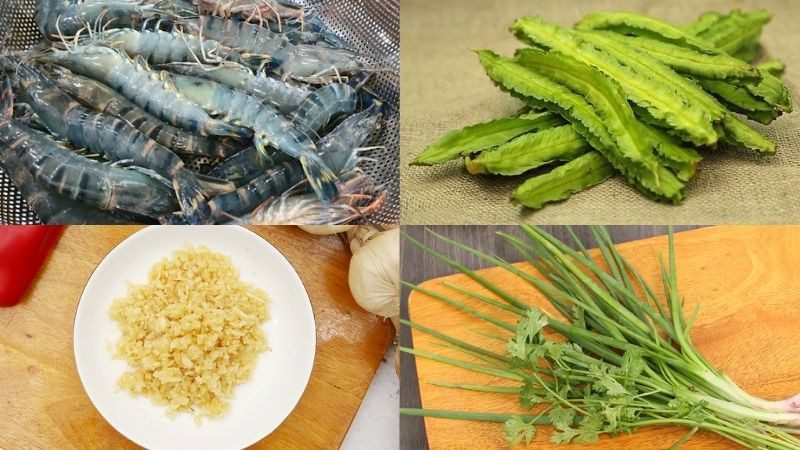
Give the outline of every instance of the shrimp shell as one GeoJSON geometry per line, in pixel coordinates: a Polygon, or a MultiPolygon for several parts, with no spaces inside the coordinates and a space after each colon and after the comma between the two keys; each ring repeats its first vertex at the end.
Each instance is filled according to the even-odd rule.
{"type": "Polygon", "coordinates": [[[260,70],[256,75],[250,69],[235,63],[227,62],[218,66],[212,66],[196,64],[170,64],[163,66],[170,71],[178,74],[197,77],[221,83],[257,97],[286,115],[296,110],[311,91],[304,84],[292,83],[275,79],[264,75],[260,70]]]}
{"type": "Polygon", "coordinates": [[[85,105],[128,122],[148,137],[179,154],[186,155],[205,156],[215,158],[226,158],[238,152],[241,148],[236,143],[224,140],[220,141],[192,134],[166,123],[145,111],[102,83],[70,72],[62,68],[52,80],[58,87],[85,105]]]}
{"type": "MultiPolygon", "coordinates": [[[[97,162],[76,154],[61,146],[47,135],[30,129],[7,118],[0,118],[0,141],[4,161],[16,156],[17,164],[14,171],[27,169],[36,180],[44,184],[51,190],[71,200],[108,211],[121,210],[155,218],[175,210],[174,197],[169,187],[151,177],[134,170],[117,168],[97,162]]],[[[12,176],[19,178],[20,174],[12,176]]]]}
{"type": "Polygon", "coordinates": [[[143,61],[134,61],[122,52],[106,46],[96,44],[89,46],[83,46],[68,51],[54,50],[46,54],[37,56],[38,60],[63,66],[77,73],[102,82],[113,88],[129,100],[161,119],[191,132],[195,132],[205,136],[209,135],[230,136],[244,139],[250,135],[248,131],[219,120],[213,119],[201,108],[180,96],[175,90],[166,72],[156,73],[148,69],[143,61]]]}
{"type": "Polygon", "coordinates": [[[250,95],[209,80],[179,75],[174,75],[175,87],[181,94],[209,111],[225,115],[226,120],[233,120],[254,130],[255,134],[254,144],[263,155],[267,150],[267,146],[271,145],[292,157],[300,160],[309,182],[321,200],[329,201],[337,196],[335,180],[336,176],[325,164],[317,153],[317,149],[311,138],[273,108],[250,95]]]}

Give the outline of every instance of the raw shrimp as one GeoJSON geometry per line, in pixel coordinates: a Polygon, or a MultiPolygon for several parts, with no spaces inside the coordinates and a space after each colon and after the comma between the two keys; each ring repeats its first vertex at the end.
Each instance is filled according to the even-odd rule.
{"type": "Polygon", "coordinates": [[[217,66],[213,66],[197,64],[169,64],[161,66],[175,73],[202,78],[218,82],[255,96],[277,109],[283,114],[288,115],[297,108],[311,91],[306,85],[278,80],[264,75],[261,70],[256,73],[244,66],[230,62],[225,62],[217,66]]]}
{"type": "Polygon", "coordinates": [[[224,18],[237,17],[247,21],[274,21],[276,24],[286,20],[297,19],[302,19],[304,15],[304,11],[301,7],[284,2],[273,0],[228,0],[224,1],[216,0],[195,0],[194,2],[197,6],[200,14],[208,14],[224,18]]]}
{"type": "Polygon", "coordinates": [[[217,63],[224,61],[242,62],[255,67],[259,67],[270,61],[269,55],[250,55],[246,58],[214,41],[204,39],[177,31],[167,32],[156,29],[139,31],[131,29],[111,29],[103,32],[89,39],[96,39],[107,42],[114,46],[123,49],[130,57],[141,56],[150,64],[162,64],[174,62],[190,62],[217,63]]]}
{"type": "Polygon", "coordinates": [[[54,50],[37,56],[38,60],[63,66],[77,73],[105,83],[142,108],[165,121],[189,131],[205,135],[231,136],[244,139],[250,135],[247,130],[210,117],[203,109],[183,98],[174,89],[167,72],[156,73],[150,70],[143,61],[134,61],[120,50],[97,44],[86,46],[80,46],[67,50],[54,50]]]}
{"type": "Polygon", "coordinates": [[[281,34],[294,44],[308,44],[327,45],[336,48],[346,49],[355,52],[355,48],[334,33],[330,32],[322,21],[318,16],[306,16],[301,20],[296,20],[279,22],[269,22],[265,25],[272,31],[281,34]]]}
{"type": "Polygon", "coordinates": [[[298,107],[291,120],[311,133],[316,133],[333,117],[339,114],[348,114],[353,112],[356,108],[357,99],[356,90],[347,84],[335,83],[321,87],[308,95],[298,107]]]}
{"type": "Polygon", "coordinates": [[[34,20],[42,36],[63,38],[77,34],[82,28],[101,22],[107,23],[111,22],[120,27],[135,25],[160,13],[156,6],[151,4],[145,4],[140,0],[120,0],[98,1],[67,2],[60,0],[39,0],[36,5],[34,20]]]}
{"type": "MultiPolygon", "coordinates": [[[[46,224],[72,224],[76,225],[91,224],[128,224],[135,223],[133,219],[120,216],[107,211],[93,208],[50,192],[47,185],[35,179],[33,175],[12,152],[0,151],[0,166],[3,166],[11,181],[17,188],[31,210],[35,212],[39,219],[46,224]]],[[[141,221],[143,217],[136,217],[141,221]]]]}
{"type": "Polygon", "coordinates": [[[337,224],[346,223],[377,211],[385,200],[387,191],[382,191],[376,195],[376,189],[370,178],[359,171],[353,171],[343,178],[340,187],[340,195],[334,203],[324,204],[312,195],[296,195],[290,196],[285,194],[278,200],[265,203],[250,214],[239,219],[240,222],[252,224],[337,224]]]}
{"type": "MultiPolygon", "coordinates": [[[[131,218],[120,217],[110,212],[90,207],[50,192],[46,184],[37,180],[12,149],[1,149],[0,154],[0,164],[30,208],[34,211],[40,220],[46,224],[121,224],[132,223],[131,218]]],[[[2,94],[0,109],[4,117],[0,117],[0,124],[4,119],[19,127],[18,131],[25,131],[24,125],[12,120],[13,106],[13,98],[10,84],[6,78],[5,88],[2,94]]],[[[9,124],[5,124],[6,131],[13,134],[9,124]]],[[[3,142],[8,140],[0,138],[3,142]]]]}
{"type": "Polygon", "coordinates": [[[275,165],[265,170],[263,174],[234,191],[212,198],[209,202],[213,217],[217,223],[226,222],[234,218],[247,214],[270,198],[279,196],[304,179],[302,168],[296,160],[288,160],[275,165]]]}
{"type": "Polygon", "coordinates": [[[196,19],[187,19],[180,22],[187,32],[202,36],[206,39],[212,39],[243,54],[266,54],[272,57],[270,66],[283,75],[311,82],[327,81],[336,75],[355,71],[364,70],[355,53],[347,50],[304,44],[295,45],[283,36],[258,25],[209,16],[201,16],[196,19]]]}
{"type": "Polygon", "coordinates": [[[272,145],[276,148],[294,158],[299,159],[311,186],[320,198],[325,201],[331,201],[338,195],[335,182],[336,176],[325,164],[317,153],[317,148],[309,136],[298,129],[275,109],[263,103],[255,97],[209,80],[179,75],[175,75],[173,80],[177,89],[182,95],[206,109],[225,115],[225,120],[233,120],[255,130],[254,145],[262,154],[266,154],[268,145],[272,145]]]}
{"type": "MultiPolygon", "coordinates": [[[[377,105],[372,105],[368,109],[350,116],[343,121],[332,131],[317,141],[318,153],[326,163],[338,176],[355,169],[360,160],[358,155],[363,144],[373,131],[377,129],[382,116],[381,108],[377,105]]],[[[209,175],[234,182],[238,186],[248,182],[261,175],[271,162],[277,164],[285,157],[283,153],[277,152],[264,158],[254,147],[250,147],[222,161],[210,171],[209,175]]]]}
{"type": "Polygon", "coordinates": [[[209,175],[221,179],[228,180],[238,186],[245,184],[263,174],[265,170],[276,164],[292,159],[284,153],[269,148],[266,158],[260,154],[256,147],[251,146],[222,161],[209,171],[209,175]]]}
{"type": "Polygon", "coordinates": [[[176,154],[145,136],[131,125],[112,116],[94,112],[74,101],[40,73],[31,67],[23,64],[18,66],[15,74],[9,76],[19,92],[19,98],[31,106],[51,133],[59,138],[67,140],[78,148],[87,148],[104,156],[112,161],[131,160],[136,165],[153,171],[171,180],[182,210],[191,223],[204,223],[208,221],[210,212],[203,196],[203,190],[197,179],[176,154]]]}
{"type": "Polygon", "coordinates": [[[336,174],[343,174],[354,169],[359,162],[358,154],[361,147],[368,138],[379,126],[382,115],[381,108],[377,103],[364,110],[348,117],[329,133],[321,138],[316,144],[323,160],[336,174]]]}
{"type": "MultiPolygon", "coordinates": [[[[0,118],[0,150],[3,154],[2,160],[12,164],[4,164],[12,173],[11,177],[17,179],[25,175],[15,172],[26,169],[36,180],[44,184],[51,190],[71,200],[108,211],[121,210],[156,218],[175,210],[174,197],[169,186],[154,178],[136,170],[117,168],[97,162],[76,154],[60,145],[49,136],[26,127],[9,118],[0,118]]],[[[32,205],[43,206],[34,201],[32,205]]],[[[46,205],[52,211],[53,205],[46,205]]]]}
{"type": "Polygon", "coordinates": [[[228,138],[219,141],[205,137],[195,135],[166,123],[145,111],[102,83],[79,75],[74,74],[65,69],[59,68],[52,80],[61,89],[82,103],[99,111],[127,121],[145,135],[177,153],[186,155],[205,156],[215,158],[226,158],[238,152],[242,147],[228,138]]]}

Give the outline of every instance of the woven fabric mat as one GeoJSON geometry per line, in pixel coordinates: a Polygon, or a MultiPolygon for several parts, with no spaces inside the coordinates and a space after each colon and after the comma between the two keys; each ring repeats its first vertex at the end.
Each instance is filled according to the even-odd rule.
{"type": "Polygon", "coordinates": [[[478,224],[523,222],[568,224],[785,223],[800,221],[800,112],[785,115],[767,127],[753,124],[777,143],[777,156],[766,157],[742,149],[721,147],[705,152],[696,177],[689,185],[687,199],[679,206],[656,203],[643,197],[618,176],[566,200],[534,212],[509,202],[511,191],[526,179],[525,175],[517,177],[479,177],[468,174],[460,161],[433,167],[412,167],[407,165],[422,149],[449,130],[513,114],[523,105],[494,87],[469,49],[488,48],[509,56],[521,45],[507,30],[516,18],[525,15],[537,15],[565,26],[571,26],[588,13],[595,11],[635,11],[678,24],[690,22],[706,9],[724,12],[734,8],[768,8],[775,16],[763,31],[761,59],[778,58],[788,66],[784,78],[795,99],[799,99],[800,75],[800,10],[793,0],[681,0],[677,1],[619,0],[582,1],[578,0],[438,0],[403,0],[401,12],[401,189],[402,223],[407,224],[478,224]]]}

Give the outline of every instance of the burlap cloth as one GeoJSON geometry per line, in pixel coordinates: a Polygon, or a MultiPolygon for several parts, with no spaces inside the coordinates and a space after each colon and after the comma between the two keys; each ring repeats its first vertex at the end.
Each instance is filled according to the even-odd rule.
{"type": "Polygon", "coordinates": [[[489,48],[509,56],[520,45],[507,30],[516,17],[535,14],[570,27],[587,13],[600,10],[635,11],[676,23],[690,22],[705,10],[726,11],[733,8],[768,8],[775,16],[765,29],[762,40],[763,58],[778,58],[788,66],[784,77],[795,99],[800,98],[796,87],[800,85],[800,3],[794,0],[727,1],[723,0],[603,0],[599,1],[559,0],[496,1],[478,0],[401,0],[401,188],[402,224],[477,224],[527,222],[561,224],[645,224],[788,223],[800,220],[800,113],[785,115],[767,127],[755,125],[777,143],[777,156],[767,157],[740,149],[723,147],[705,152],[696,177],[688,187],[688,198],[679,206],[661,204],[648,200],[618,177],[575,195],[567,200],[533,211],[512,204],[509,200],[511,191],[527,177],[480,177],[469,175],[460,161],[434,167],[409,167],[408,162],[426,146],[447,131],[467,125],[513,114],[522,104],[496,89],[486,76],[470,48],[489,48]]]}

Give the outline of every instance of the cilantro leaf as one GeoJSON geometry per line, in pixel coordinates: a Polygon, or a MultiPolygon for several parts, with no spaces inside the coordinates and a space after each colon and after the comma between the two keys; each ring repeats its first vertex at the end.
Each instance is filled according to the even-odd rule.
{"type": "Polygon", "coordinates": [[[504,422],[504,430],[506,433],[506,439],[513,447],[519,444],[523,441],[527,444],[529,444],[535,435],[535,427],[533,426],[533,422],[527,422],[518,416],[513,416],[504,422]]]}
{"type": "Polygon", "coordinates": [[[562,407],[558,406],[553,407],[548,414],[551,424],[556,428],[561,430],[569,428],[574,422],[576,413],[575,410],[562,407]]]}
{"type": "Polygon", "coordinates": [[[568,428],[558,431],[554,432],[551,436],[551,442],[555,444],[565,444],[570,443],[573,439],[582,433],[576,429],[568,428]]]}

